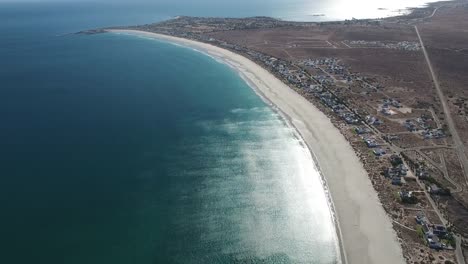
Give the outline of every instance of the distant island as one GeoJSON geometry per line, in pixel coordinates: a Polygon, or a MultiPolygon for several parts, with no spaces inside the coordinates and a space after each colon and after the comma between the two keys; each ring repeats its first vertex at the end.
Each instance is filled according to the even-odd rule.
{"type": "Polygon", "coordinates": [[[413,9],[410,14],[382,19],[358,19],[330,22],[290,22],[267,17],[233,18],[179,17],[158,23],[135,26],[116,27],[79,32],[85,34],[111,32],[141,34],[189,46],[238,64],[238,71],[248,77],[260,94],[283,111],[317,155],[318,162],[327,182],[338,218],[337,225],[342,235],[343,259],[353,263],[397,263],[401,253],[407,263],[466,263],[463,253],[468,256],[467,246],[463,243],[468,237],[468,97],[466,89],[468,85],[468,33],[468,4],[465,0],[435,3],[423,8],[413,9]],[[354,159],[357,155],[366,172],[364,180],[354,159]],[[395,241],[392,232],[396,233],[402,249],[391,247],[395,241]],[[346,147],[348,143],[355,152],[348,157],[346,147]],[[386,213],[379,216],[379,200],[386,213]],[[360,198],[353,192],[364,192],[367,198],[360,198]],[[329,120],[323,119],[314,109],[319,109],[329,120]],[[347,140],[336,147],[333,138],[339,143],[341,137],[347,140]],[[316,132],[322,143],[310,135],[316,132]],[[326,161],[326,157],[335,157],[336,161],[326,161]],[[330,121],[337,129],[328,128],[330,121]],[[320,145],[319,150],[315,150],[314,145],[320,145]],[[378,196],[373,198],[374,188],[378,196]]]}

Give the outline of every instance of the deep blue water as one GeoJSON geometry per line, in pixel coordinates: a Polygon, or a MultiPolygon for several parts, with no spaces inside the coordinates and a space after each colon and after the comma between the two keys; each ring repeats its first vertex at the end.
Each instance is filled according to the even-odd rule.
{"type": "Polygon", "coordinates": [[[135,24],[166,17],[140,9],[123,10],[117,7],[102,13],[102,7],[90,5],[2,4],[0,10],[0,202],[2,209],[0,220],[0,263],[114,263],[228,263],[249,261],[275,263],[333,263],[338,258],[336,236],[324,190],[309,153],[292,129],[256,95],[232,69],[198,52],[166,43],[136,37],[113,34],[88,36],[63,34],[86,28],[116,24],[135,24]]]}
{"type": "Polygon", "coordinates": [[[168,0],[155,3],[118,3],[107,1],[99,3],[0,3],[0,201],[2,212],[0,219],[0,263],[100,263],[335,263],[338,255],[336,236],[322,183],[308,151],[293,129],[252,91],[233,70],[198,52],[154,40],[115,34],[84,36],[66,34],[89,28],[147,23],[181,15],[239,16],[267,15],[292,19],[307,19],[312,14],[334,9],[321,2],[273,0],[241,1],[180,1],[175,4],[168,0]]]}

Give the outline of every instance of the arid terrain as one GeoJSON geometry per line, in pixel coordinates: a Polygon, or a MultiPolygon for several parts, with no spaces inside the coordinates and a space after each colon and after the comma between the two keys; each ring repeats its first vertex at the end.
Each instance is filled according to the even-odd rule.
{"type": "Polygon", "coordinates": [[[426,8],[416,9],[411,15],[380,20],[353,20],[337,22],[313,23],[289,22],[263,17],[238,19],[179,17],[165,22],[125,28],[136,29],[191,39],[208,43],[236,52],[256,62],[282,80],[322,110],[349,141],[362,161],[387,213],[392,219],[408,263],[466,263],[468,259],[468,27],[468,1],[454,1],[436,3],[426,8]]]}

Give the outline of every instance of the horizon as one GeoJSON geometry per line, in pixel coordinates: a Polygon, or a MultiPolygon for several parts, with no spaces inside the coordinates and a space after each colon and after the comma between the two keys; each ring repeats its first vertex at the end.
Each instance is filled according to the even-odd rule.
{"type": "Polygon", "coordinates": [[[467,75],[468,63],[468,19],[468,3],[439,3],[410,11],[402,6],[429,1],[379,0],[218,0],[117,0],[0,0],[0,117],[3,121],[0,130],[0,199],[5,217],[0,218],[4,262],[22,264],[38,263],[61,264],[236,263],[241,262],[343,264],[370,263],[388,264],[421,263],[434,259],[447,264],[465,264],[462,240],[468,238],[468,193],[464,187],[468,182],[468,129],[467,75]],[[244,18],[269,17],[280,20],[244,18]],[[167,21],[179,15],[186,18],[167,21]]]}
{"type": "MultiPolygon", "coordinates": [[[[1,4],[14,7],[16,5],[20,6],[31,5],[31,9],[52,6],[80,6],[89,9],[90,15],[99,16],[102,11],[98,9],[120,10],[125,17],[131,16],[141,23],[150,23],[168,19],[175,16],[218,17],[231,17],[236,18],[262,16],[270,17],[288,21],[311,22],[334,21],[340,21],[354,19],[375,19],[406,14],[410,8],[422,6],[437,0],[398,0],[394,1],[382,0],[356,0],[352,1],[346,0],[336,0],[328,1],[318,0],[314,1],[300,0],[259,0],[255,1],[241,0],[234,2],[225,0],[221,1],[209,0],[194,1],[188,0],[161,0],[157,1],[139,0],[135,1],[121,0],[117,1],[105,0],[22,0],[18,1],[0,0],[1,4]],[[137,18],[140,14],[154,18],[142,20],[137,18]]],[[[58,9],[50,12],[61,12],[58,9]]],[[[118,24],[126,22],[124,20],[118,24]]],[[[111,26],[112,24],[102,25],[111,26]]]]}

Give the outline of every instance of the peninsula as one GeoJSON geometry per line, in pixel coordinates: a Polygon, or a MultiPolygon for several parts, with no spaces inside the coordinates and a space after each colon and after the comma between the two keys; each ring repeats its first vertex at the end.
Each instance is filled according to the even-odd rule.
{"type": "Polygon", "coordinates": [[[337,218],[337,227],[342,249],[342,262],[350,263],[466,263],[468,230],[468,107],[467,85],[468,53],[468,3],[464,1],[438,2],[425,8],[416,9],[409,15],[378,20],[353,20],[321,23],[284,21],[265,17],[241,18],[216,18],[180,17],[159,23],[83,32],[93,34],[105,31],[141,35],[181,44],[204,52],[220,59],[237,70],[246,81],[264,98],[280,111],[300,133],[312,152],[328,186],[337,218]]]}

